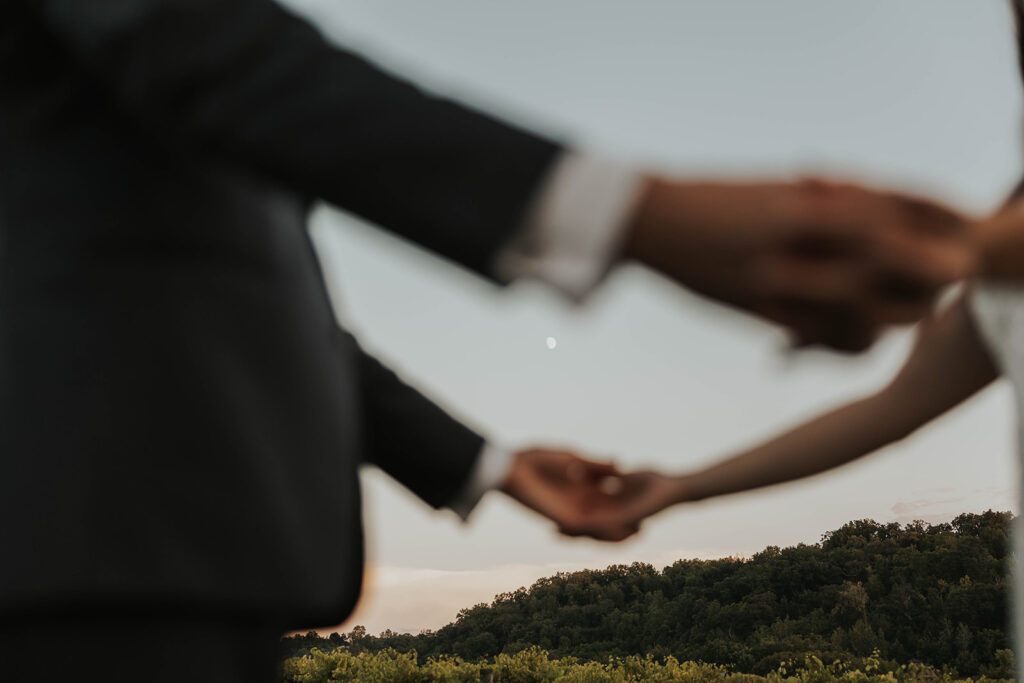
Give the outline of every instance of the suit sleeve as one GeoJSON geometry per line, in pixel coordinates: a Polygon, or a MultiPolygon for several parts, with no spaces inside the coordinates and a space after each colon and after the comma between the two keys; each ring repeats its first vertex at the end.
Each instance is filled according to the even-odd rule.
{"type": "Polygon", "coordinates": [[[325,199],[477,271],[487,273],[499,248],[513,236],[533,195],[560,151],[556,144],[447,100],[431,96],[324,40],[313,27],[270,0],[17,0],[32,8],[78,63],[115,98],[120,109],[171,145],[186,146],[219,155],[269,176],[300,193],[325,199]]]}
{"type": "Polygon", "coordinates": [[[360,349],[357,353],[357,367],[362,408],[363,449],[367,462],[379,467],[431,506],[438,508],[451,503],[463,489],[484,446],[484,438],[453,418],[437,405],[401,380],[396,374],[370,355],[360,349]]]}

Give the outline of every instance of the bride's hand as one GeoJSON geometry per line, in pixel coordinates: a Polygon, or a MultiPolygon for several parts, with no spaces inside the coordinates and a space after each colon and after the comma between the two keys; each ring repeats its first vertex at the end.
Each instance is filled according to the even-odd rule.
{"type": "Polygon", "coordinates": [[[506,494],[556,523],[560,533],[571,536],[586,536],[603,541],[620,541],[633,535],[647,517],[688,498],[688,478],[667,476],[653,471],[622,473],[614,465],[586,459],[573,452],[556,449],[537,448],[517,452],[513,465],[501,488],[506,494]]]}
{"type": "Polygon", "coordinates": [[[645,519],[673,505],[690,500],[687,476],[671,476],[652,471],[638,471],[607,478],[602,482],[601,495],[595,499],[588,512],[589,525],[598,528],[614,528],[631,527],[638,528],[645,519]]]}

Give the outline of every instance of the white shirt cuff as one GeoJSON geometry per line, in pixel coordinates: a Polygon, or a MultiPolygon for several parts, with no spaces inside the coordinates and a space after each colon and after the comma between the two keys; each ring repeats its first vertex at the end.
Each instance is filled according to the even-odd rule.
{"type": "Polygon", "coordinates": [[[500,486],[505,479],[512,465],[514,454],[512,450],[501,447],[490,442],[485,442],[464,486],[449,506],[462,520],[466,521],[472,511],[487,492],[500,486]]]}
{"type": "Polygon", "coordinates": [[[570,151],[563,153],[554,166],[530,210],[522,232],[498,254],[495,264],[495,275],[506,282],[525,277],[538,279],[554,287],[576,302],[582,300],[604,279],[615,260],[616,253],[625,235],[628,219],[638,199],[644,181],[639,171],[621,163],[593,155],[570,151]]]}

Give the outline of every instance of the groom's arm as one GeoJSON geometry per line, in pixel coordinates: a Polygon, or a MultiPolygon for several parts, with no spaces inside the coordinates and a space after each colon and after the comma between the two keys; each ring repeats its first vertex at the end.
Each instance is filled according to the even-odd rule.
{"type": "Polygon", "coordinates": [[[107,91],[126,115],[171,145],[223,157],[269,176],[303,194],[323,198],[475,270],[489,274],[500,248],[515,237],[535,196],[562,150],[558,144],[429,93],[386,73],[352,53],[331,45],[309,24],[271,0],[16,0],[41,19],[95,84],[107,91]]]}
{"type": "Polygon", "coordinates": [[[481,273],[509,277],[535,274],[577,295],[587,292],[618,256],[634,259],[701,293],[795,328],[803,340],[859,349],[888,324],[915,321],[927,312],[936,292],[966,269],[952,215],[935,220],[936,230],[921,230],[921,206],[879,193],[778,184],[695,183],[613,172],[611,185],[587,179],[595,164],[584,158],[576,165],[558,144],[420,90],[331,45],[308,24],[270,0],[11,0],[44,22],[84,71],[117,102],[121,111],[172,145],[225,157],[307,195],[323,198],[481,273]],[[882,284],[898,282],[892,293],[882,284]]]}
{"type": "Polygon", "coordinates": [[[361,413],[362,446],[366,461],[380,468],[436,509],[456,502],[470,482],[471,476],[486,445],[485,438],[454,418],[432,401],[406,383],[378,360],[360,349],[356,356],[361,413]]]}
{"type": "Polygon", "coordinates": [[[633,525],[612,525],[598,529],[587,525],[588,505],[601,495],[599,485],[607,477],[620,475],[614,466],[585,459],[570,451],[548,448],[536,448],[513,451],[487,441],[399,378],[396,374],[356,345],[358,381],[362,408],[363,450],[368,463],[376,465],[433,507],[449,507],[465,520],[486,491],[496,489],[555,523],[563,533],[590,536],[608,541],[624,539],[637,531],[633,525]]]}
{"type": "Polygon", "coordinates": [[[300,193],[325,199],[489,277],[507,281],[526,276],[542,279],[573,298],[581,298],[598,284],[611,265],[643,183],[639,172],[593,156],[566,153],[558,144],[420,89],[325,41],[311,25],[270,0],[18,0],[38,15],[84,68],[136,122],[164,137],[168,143],[222,156],[262,172],[300,193]]]}

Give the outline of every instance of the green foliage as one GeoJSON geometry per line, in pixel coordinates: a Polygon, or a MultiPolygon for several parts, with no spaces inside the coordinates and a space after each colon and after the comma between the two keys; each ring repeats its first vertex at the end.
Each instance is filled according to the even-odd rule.
{"type": "MultiPolygon", "coordinates": [[[[1013,668],[1006,619],[1009,512],[959,515],[950,524],[879,524],[870,520],[854,521],[824,536],[819,544],[784,548],[770,547],[748,559],[681,560],[659,571],[643,563],[555,575],[460,612],[456,621],[433,633],[368,635],[362,627],[329,643],[313,634],[285,639],[286,650],[293,655],[342,647],[351,655],[390,651],[417,652],[410,663],[493,661],[497,680],[549,680],[575,659],[572,680],[620,680],[601,678],[611,656],[620,668],[658,666],[642,675],[662,676],[686,666],[718,666],[768,677],[779,676],[779,662],[799,662],[808,680],[856,680],[871,667],[902,680],[915,680],[906,662],[940,676],[1011,677],[1013,668]],[[525,677],[513,678],[510,656],[525,677]]],[[[698,680],[698,668],[680,678],[645,678],[629,669],[635,680],[698,680]]]]}
{"type": "Polygon", "coordinates": [[[476,683],[480,680],[479,665],[468,663],[458,658],[442,657],[429,659],[421,665],[417,663],[416,652],[400,653],[390,648],[377,653],[362,652],[353,653],[341,648],[326,653],[315,648],[306,655],[287,659],[282,663],[282,681],[289,683],[326,683],[332,681],[358,681],[388,683],[476,683]]]}
{"type": "MultiPolygon", "coordinates": [[[[671,656],[660,662],[651,656],[641,657],[610,658],[605,662],[580,662],[574,658],[551,659],[546,651],[533,647],[512,655],[502,654],[483,664],[493,669],[495,683],[703,683],[707,682],[750,683],[829,683],[835,681],[847,683],[951,683],[960,679],[921,664],[912,664],[886,672],[877,651],[866,658],[862,669],[855,669],[839,662],[826,665],[817,657],[807,656],[798,664],[786,661],[765,676],[735,673],[725,666],[690,661],[680,662],[671,656]]],[[[283,663],[282,683],[324,683],[344,681],[410,683],[475,683],[480,680],[480,664],[469,663],[458,657],[429,658],[421,665],[416,665],[416,652],[402,654],[390,648],[376,653],[353,653],[341,648],[328,653],[314,649],[307,655],[290,658],[283,663]]],[[[1008,676],[1003,678],[978,678],[978,683],[1012,679],[1008,676]]]]}

